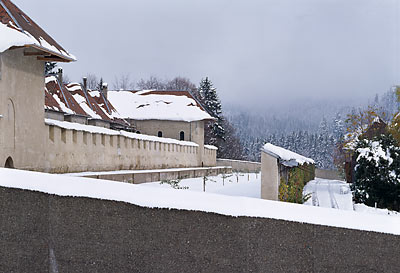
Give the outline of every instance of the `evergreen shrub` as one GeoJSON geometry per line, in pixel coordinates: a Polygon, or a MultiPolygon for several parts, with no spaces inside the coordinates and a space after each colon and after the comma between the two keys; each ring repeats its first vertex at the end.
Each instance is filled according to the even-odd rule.
{"type": "Polygon", "coordinates": [[[312,181],[315,177],[315,166],[312,164],[303,164],[303,165],[296,167],[288,169],[287,182],[285,177],[281,176],[281,179],[279,187],[279,200],[282,201],[301,204],[307,201],[311,197],[308,195],[303,197],[303,189],[307,182],[312,181]]]}
{"type": "Polygon", "coordinates": [[[357,142],[355,157],[356,158],[355,175],[355,181],[351,186],[355,203],[363,203],[369,206],[376,206],[380,208],[387,208],[393,210],[399,211],[400,207],[400,149],[396,141],[391,134],[386,134],[375,137],[371,140],[364,139],[357,142]]]}

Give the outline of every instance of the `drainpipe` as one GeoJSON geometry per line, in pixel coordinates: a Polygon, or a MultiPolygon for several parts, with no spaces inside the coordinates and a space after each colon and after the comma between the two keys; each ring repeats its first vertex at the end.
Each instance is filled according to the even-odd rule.
{"type": "Polygon", "coordinates": [[[62,76],[63,71],[62,68],[59,68],[57,74],[56,78],[57,82],[58,85],[63,96],[65,103],[66,101],[66,106],[70,109],[71,109],[69,105],[69,103],[65,96],[63,89],[62,76]]]}
{"type": "Polygon", "coordinates": [[[88,98],[87,91],[87,78],[85,77],[83,77],[83,92],[84,94],[88,105],[91,109],[92,110],[93,110],[92,106],[88,98]]]}
{"type": "Polygon", "coordinates": [[[105,83],[103,83],[103,85],[101,87],[100,93],[103,98],[104,101],[107,109],[108,113],[111,114],[111,112],[108,102],[108,85],[105,83]]]}

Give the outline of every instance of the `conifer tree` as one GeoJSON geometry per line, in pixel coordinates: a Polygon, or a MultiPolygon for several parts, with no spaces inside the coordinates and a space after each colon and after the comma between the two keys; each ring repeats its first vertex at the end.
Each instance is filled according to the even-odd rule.
{"type": "Polygon", "coordinates": [[[45,62],[45,74],[46,76],[52,74],[56,73],[54,71],[55,67],[56,69],[57,63],[53,62],[45,62]]]}
{"type": "Polygon", "coordinates": [[[200,82],[199,91],[200,99],[209,114],[217,120],[208,124],[206,130],[206,141],[210,144],[216,145],[220,140],[224,141],[225,137],[225,131],[223,127],[223,123],[222,108],[221,103],[218,97],[216,90],[213,86],[212,82],[207,77],[200,82]]]}

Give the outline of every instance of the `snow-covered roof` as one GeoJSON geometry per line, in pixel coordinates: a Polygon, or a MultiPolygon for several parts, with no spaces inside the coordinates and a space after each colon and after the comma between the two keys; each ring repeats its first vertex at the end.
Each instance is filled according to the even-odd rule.
{"type": "Polygon", "coordinates": [[[56,76],[48,76],[45,80],[45,109],[57,111],[70,114],[80,115],[95,119],[101,119],[110,122],[118,123],[129,127],[129,123],[123,120],[121,116],[107,99],[97,91],[93,91],[89,90],[85,93],[79,83],[71,83],[67,85],[60,83],[56,76]]]}
{"type": "Polygon", "coordinates": [[[188,122],[213,119],[191,95],[189,92],[183,91],[163,91],[145,90],[143,91],[108,91],[108,99],[116,108],[123,117],[127,119],[142,120],[160,120],[183,121],[188,122]]]}
{"type": "Polygon", "coordinates": [[[49,76],[45,78],[45,109],[47,109],[62,112],[68,114],[72,114],[85,116],[90,117],[90,115],[84,111],[80,105],[75,99],[72,95],[58,79],[54,76],[49,76]]]}
{"type": "Polygon", "coordinates": [[[157,188],[112,181],[67,176],[0,168],[0,187],[4,187],[36,191],[63,196],[84,197],[124,202],[139,206],[153,208],[162,208],[192,211],[201,211],[236,217],[242,216],[267,218],[304,223],[386,233],[400,235],[400,218],[387,215],[379,215],[367,213],[309,206],[298,204],[265,200],[255,198],[227,196],[210,193],[157,188]]]}
{"type": "Polygon", "coordinates": [[[278,146],[276,146],[270,143],[268,143],[263,146],[262,151],[278,159],[279,159],[280,163],[288,167],[294,167],[300,165],[302,165],[306,163],[313,164],[315,163],[313,159],[308,158],[291,151],[278,146]]]}
{"type": "Polygon", "coordinates": [[[9,0],[0,0],[0,53],[13,47],[30,47],[43,52],[42,56],[43,60],[67,62],[75,61],[76,59],[73,55],[69,53],[42,29],[26,14],[22,11],[9,0]]]}

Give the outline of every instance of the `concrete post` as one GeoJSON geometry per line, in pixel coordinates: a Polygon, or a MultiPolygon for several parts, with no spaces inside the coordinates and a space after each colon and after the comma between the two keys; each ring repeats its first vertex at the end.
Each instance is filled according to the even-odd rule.
{"type": "Polygon", "coordinates": [[[278,163],[278,159],[262,151],[261,154],[261,199],[273,200],[278,201],[279,193],[280,176],[279,172],[278,163]]]}

